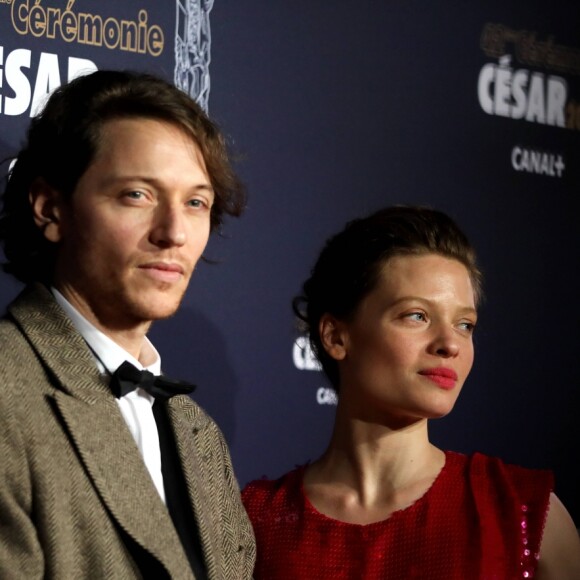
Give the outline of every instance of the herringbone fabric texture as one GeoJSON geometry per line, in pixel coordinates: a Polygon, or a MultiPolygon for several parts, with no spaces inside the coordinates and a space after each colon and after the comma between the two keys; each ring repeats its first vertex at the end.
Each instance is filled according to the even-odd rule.
{"type": "MultiPolygon", "coordinates": [[[[37,285],[24,291],[9,308],[9,314],[0,324],[0,577],[4,580],[27,578],[63,579],[68,578],[193,578],[167,509],[159,497],[105,379],[101,377],[85,343],[46,289],[37,285]]],[[[188,397],[176,396],[167,405],[202,543],[209,578],[213,580],[239,580],[251,577],[255,556],[253,532],[241,503],[227,447],[216,424],[188,397]]]]}

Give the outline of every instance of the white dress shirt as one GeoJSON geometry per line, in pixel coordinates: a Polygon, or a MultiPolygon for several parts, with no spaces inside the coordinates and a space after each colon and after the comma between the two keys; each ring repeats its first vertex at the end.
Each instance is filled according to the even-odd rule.
{"type": "MultiPolygon", "coordinates": [[[[122,415],[137,445],[155,486],[161,497],[165,503],[165,496],[161,466],[161,458],[158,433],[152,409],[154,398],[142,389],[138,388],[117,400],[122,415]]],[[[69,317],[76,329],[81,335],[91,349],[97,365],[101,373],[111,376],[123,362],[128,361],[140,370],[147,370],[156,375],[160,375],[161,363],[159,354],[147,338],[145,340],[155,359],[153,363],[145,367],[136,359],[93,325],[72,306],[64,296],[54,288],[50,288],[56,301],[69,317]]]]}

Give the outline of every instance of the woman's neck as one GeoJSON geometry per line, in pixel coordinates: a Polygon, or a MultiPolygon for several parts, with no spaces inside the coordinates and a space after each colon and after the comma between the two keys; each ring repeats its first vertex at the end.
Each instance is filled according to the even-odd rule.
{"type": "Polygon", "coordinates": [[[304,480],[305,489],[309,498],[319,511],[337,519],[359,523],[367,523],[384,519],[393,512],[409,506],[426,493],[441,470],[445,461],[444,453],[429,442],[426,418],[402,426],[368,421],[345,414],[339,404],[334,430],[329,446],[321,458],[308,467],[304,480]]]}

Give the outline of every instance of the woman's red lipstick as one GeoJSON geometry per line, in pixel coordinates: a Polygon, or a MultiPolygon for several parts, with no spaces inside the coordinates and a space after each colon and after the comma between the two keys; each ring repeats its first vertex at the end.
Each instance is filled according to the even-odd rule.
{"type": "Polygon", "coordinates": [[[436,368],[432,368],[419,371],[420,375],[424,376],[436,384],[443,389],[449,390],[454,388],[458,377],[455,371],[451,369],[443,367],[438,367],[436,368]]]}

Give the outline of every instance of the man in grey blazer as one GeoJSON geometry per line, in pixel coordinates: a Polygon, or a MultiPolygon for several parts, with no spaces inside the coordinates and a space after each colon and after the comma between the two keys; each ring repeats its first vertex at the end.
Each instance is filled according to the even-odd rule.
{"type": "Polygon", "coordinates": [[[0,235],[6,259],[5,269],[27,285],[0,323],[0,579],[43,578],[179,578],[242,579],[251,577],[255,553],[253,533],[242,506],[226,443],[214,422],[187,396],[188,386],[161,379],[159,354],[145,336],[152,321],[170,316],[177,310],[193,270],[206,245],[211,230],[220,224],[224,214],[239,215],[244,205],[244,191],[231,168],[222,135],[190,97],[160,79],[141,74],[99,71],[61,87],[51,96],[42,114],[31,122],[26,145],[19,154],[6,185],[0,217],[0,235]]]}

